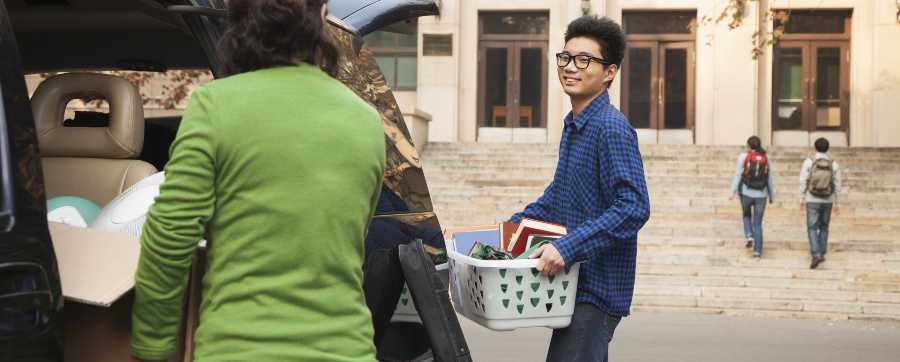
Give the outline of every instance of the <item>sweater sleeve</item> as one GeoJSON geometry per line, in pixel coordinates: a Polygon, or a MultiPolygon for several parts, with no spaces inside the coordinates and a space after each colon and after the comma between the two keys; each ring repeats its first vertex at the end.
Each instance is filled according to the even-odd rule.
{"type": "Polygon", "coordinates": [[[800,192],[800,202],[805,204],[806,200],[806,195],[808,188],[808,182],[809,174],[812,163],[811,159],[806,159],[801,167],[800,178],[799,176],[800,192]]]}
{"type": "Polygon", "coordinates": [[[144,225],[141,241],[141,254],[135,278],[135,298],[132,317],[132,334],[130,346],[132,355],[146,360],[163,360],[175,353],[178,331],[182,317],[183,300],[193,253],[214,210],[215,148],[208,96],[202,88],[194,92],[182,121],[176,138],[170,149],[170,159],[165,169],[165,180],[144,225]]]}
{"type": "Polygon", "coordinates": [[[737,195],[739,185],[741,181],[741,175],[743,171],[743,166],[745,154],[739,154],[737,158],[736,170],[730,190],[730,195],[733,196],[737,195]]]}
{"type": "Polygon", "coordinates": [[[833,162],[833,171],[834,175],[833,180],[834,184],[833,199],[833,205],[837,208],[839,196],[842,186],[842,172],[837,162],[833,162]]]}

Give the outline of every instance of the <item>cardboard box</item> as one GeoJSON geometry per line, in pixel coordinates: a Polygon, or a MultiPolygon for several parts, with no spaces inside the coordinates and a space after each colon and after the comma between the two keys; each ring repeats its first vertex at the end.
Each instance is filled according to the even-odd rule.
{"type": "MultiPolygon", "coordinates": [[[[128,360],[133,298],[134,277],[140,254],[140,240],[130,234],[106,232],[56,223],[48,223],[58,264],[63,294],[66,299],[64,310],[65,320],[65,362],[119,362],[128,360]]],[[[191,327],[186,335],[193,336],[196,324],[197,306],[199,302],[199,268],[194,267],[192,273],[188,299],[189,312],[184,314],[189,323],[183,324],[191,327]]],[[[181,349],[169,361],[182,361],[189,362],[193,345],[192,338],[184,339],[185,330],[179,338],[181,349]]]]}

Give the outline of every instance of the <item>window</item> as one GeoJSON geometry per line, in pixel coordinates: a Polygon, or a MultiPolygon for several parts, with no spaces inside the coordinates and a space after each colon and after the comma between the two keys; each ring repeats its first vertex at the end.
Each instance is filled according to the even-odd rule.
{"type": "Polygon", "coordinates": [[[691,34],[696,18],[694,12],[627,12],[624,18],[624,28],[627,34],[691,34]]]}
{"type": "MultiPolygon", "coordinates": [[[[190,96],[194,89],[212,81],[214,76],[207,70],[193,69],[174,69],[163,72],[81,70],[83,72],[102,73],[112,75],[126,79],[138,88],[143,104],[145,118],[167,117],[181,115],[187,106],[190,96]]],[[[104,99],[76,99],[69,102],[64,117],[72,120],[76,112],[93,112],[108,113],[109,105],[104,99]]],[[[41,82],[61,72],[51,72],[25,75],[29,94],[31,96],[41,82]]]]}
{"type": "Polygon", "coordinates": [[[386,82],[390,85],[393,90],[415,90],[417,83],[417,56],[418,32],[413,32],[409,34],[384,31],[377,31],[365,36],[365,42],[375,55],[375,59],[385,77],[386,82]]]}
{"type": "Polygon", "coordinates": [[[785,33],[780,38],[774,49],[773,64],[773,125],[775,130],[845,130],[849,122],[849,63],[850,11],[789,10],[787,23],[776,21],[775,26],[784,28],[785,33]]]}
{"type": "Polygon", "coordinates": [[[481,15],[482,23],[482,34],[548,34],[549,15],[546,13],[530,13],[484,13],[481,15]]]}

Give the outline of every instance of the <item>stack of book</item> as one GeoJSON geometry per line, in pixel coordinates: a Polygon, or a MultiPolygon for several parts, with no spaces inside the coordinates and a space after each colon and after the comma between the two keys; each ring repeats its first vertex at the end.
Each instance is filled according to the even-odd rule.
{"type": "MultiPolygon", "coordinates": [[[[518,223],[501,222],[498,226],[483,226],[456,228],[450,228],[445,231],[445,238],[455,240],[456,251],[464,255],[475,256],[485,255],[485,247],[508,253],[511,259],[526,257],[535,247],[557,239],[566,234],[566,228],[561,225],[533,219],[524,218],[518,223]]],[[[497,255],[497,253],[492,252],[486,254],[497,255]]]]}

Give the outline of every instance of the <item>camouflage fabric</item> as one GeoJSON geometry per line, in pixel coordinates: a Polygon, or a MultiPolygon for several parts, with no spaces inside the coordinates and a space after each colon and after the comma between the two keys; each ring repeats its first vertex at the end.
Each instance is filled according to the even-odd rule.
{"type": "Polygon", "coordinates": [[[399,197],[406,202],[409,212],[425,212],[434,210],[431,201],[418,153],[414,146],[400,110],[392,92],[376,62],[372,52],[367,46],[363,45],[357,53],[354,48],[354,34],[332,23],[330,28],[332,36],[342,53],[337,78],[344,83],[360,97],[377,109],[381,116],[387,150],[384,183],[399,197]]]}

